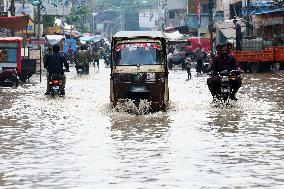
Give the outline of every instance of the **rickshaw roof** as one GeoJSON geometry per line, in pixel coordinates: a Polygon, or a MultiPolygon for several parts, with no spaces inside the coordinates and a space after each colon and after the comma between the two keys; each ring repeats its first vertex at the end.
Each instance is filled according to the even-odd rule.
{"type": "Polygon", "coordinates": [[[158,31],[121,31],[117,32],[114,36],[114,38],[138,38],[142,37],[153,38],[163,38],[165,37],[163,33],[164,32],[158,31]]]}
{"type": "Polygon", "coordinates": [[[0,37],[0,41],[3,42],[13,42],[17,41],[18,42],[23,40],[23,38],[21,37],[0,37]]]}

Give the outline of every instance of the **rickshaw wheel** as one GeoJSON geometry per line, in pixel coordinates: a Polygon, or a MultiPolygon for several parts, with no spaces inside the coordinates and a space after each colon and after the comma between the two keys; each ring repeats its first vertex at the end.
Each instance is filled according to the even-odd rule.
{"type": "Polygon", "coordinates": [[[12,76],[9,76],[11,77],[7,77],[6,80],[5,78],[3,82],[5,86],[10,87],[18,87],[18,79],[16,77],[12,76]]]}

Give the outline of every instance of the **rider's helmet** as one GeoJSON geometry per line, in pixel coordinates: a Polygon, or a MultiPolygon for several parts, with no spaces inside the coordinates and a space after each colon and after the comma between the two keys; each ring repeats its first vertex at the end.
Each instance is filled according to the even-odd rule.
{"type": "Polygon", "coordinates": [[[87,50],[87,45],[85,44],[81,44],[80,49],[81,50],[87,50]]]}
{"type": "Polygon", "coordinates": [[[55,53],[59,53],[60,49],[60,46],[57,44],[56,43],[53,47],[53,52],[55,53]]]}

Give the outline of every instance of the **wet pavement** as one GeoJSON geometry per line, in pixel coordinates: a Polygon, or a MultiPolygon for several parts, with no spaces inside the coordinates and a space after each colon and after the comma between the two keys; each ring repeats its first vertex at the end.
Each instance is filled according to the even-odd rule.
{"type": "Polygon", "coordinates": [[[0,88],[0,188],[19,188],[23,189],[40,188],[84,188],[88,189],[101,188],[120,189],[124,188],[143,189],[170,188],[174,189],[199,188],[284,188],[284,71],[256,74],[243,74],[243,85],[238,94],[239,102],[230,102],[230,105],[212,104],[212,99],[206,85],[206,76],[197,76],[193,73],[192,80],[186,81],[187,75],[185,71],[177,70],[170,71],[169,79],[170,95],[170,105],[168,111],[144,115],[133,115],[123,112],[113,111],[109,103],[109,77],[110,71],[107,67],[98,71],[91,67],[90,76],[80,77],[75,74],[74,68],[67,74],[66,97],[62,98],[51,98],[43,95],[46,87],[45,78],[40,84],[38,76],[34,76],[29,83],[22,84],[16,89],[0,88]]]}

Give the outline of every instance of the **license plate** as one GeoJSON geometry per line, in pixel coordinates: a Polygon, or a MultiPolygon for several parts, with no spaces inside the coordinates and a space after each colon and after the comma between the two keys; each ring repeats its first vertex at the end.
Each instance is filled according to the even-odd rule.
{"type": "Polygon", "coordinates": [[[57,90],[59,90],[59,86],[53,86],[52,89],[57,90]]]}
{"type": "Polygon", "coordinates": [[[82,72],[82,69],[78,69],[79,72],[82,72]]]}
{"type": "Polygon", "coordinates": [[[147,80],[150,81],[155,81],[156,79],[155,73],[147,73],[147,80]]]}

